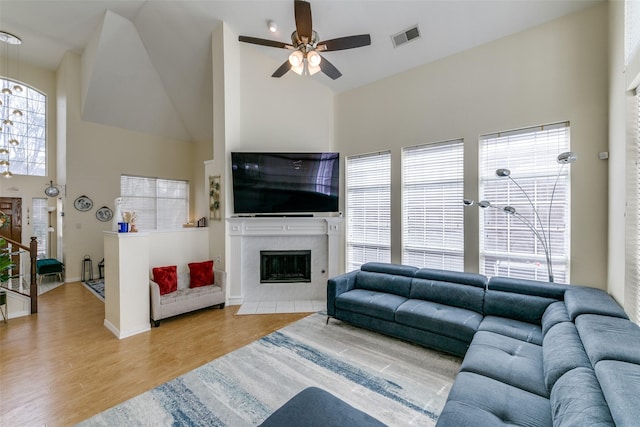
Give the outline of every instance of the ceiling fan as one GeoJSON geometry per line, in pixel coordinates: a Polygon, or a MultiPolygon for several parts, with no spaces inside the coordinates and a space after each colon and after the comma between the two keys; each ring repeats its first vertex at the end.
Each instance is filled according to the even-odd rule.
{"type": "Polygon", "coordinates": [[[296,29],[291,36],[292,44],[277,41],[245,36],[239,36],[239,41],[264,46],[287,49],[293,51],[289,56],[288,60],[281,65],[271,76],[278,78],[290,70],[300,74],[307,73],[311,75],[321,71],[334,80],[342,75],[339,70],[319,53],[350,49],[370,45],[371,39],[369,34],[364,34],[344,37],[322,41],[320,41],[317,32],[313,30],[312,24],[311,7],[309,2],[300,0],[294,0],[294,8],[296,29]]]}

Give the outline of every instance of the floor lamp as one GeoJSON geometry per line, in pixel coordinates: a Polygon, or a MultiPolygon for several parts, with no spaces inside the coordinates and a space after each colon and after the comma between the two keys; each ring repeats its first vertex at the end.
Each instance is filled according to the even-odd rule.
{"type": "MultiPolygon", "coordinates": [[[[560,166],[553,188],[550,200],[547,225],[546,230],[544,226],[538,211],[530,197],[526,192],[511,175],[511,170],[504,168],[496,169],[496,175],[501,178],[508,178],[519,190],[525,197],[532,209],[534,214],[534,219],[529,219],[520,214],[515,207],[507,205],[506,206],[494,205],[489,201],[483,200],[477,203],[477,206],[483,209],[490,208],[496,209],[513,216],[523,223],[534,235],[538,240],[544,250],[549,282],[554,282],[553,268],[551,255],[551,214],[556,188],[564,166],[577,160],[576,154],[572,152],[565,152],[558,155],[557,162],[560,166]]],[[[472,200],[465,198],[463,202],[465,206],[471,206],[476,203],[472,200]]]]}

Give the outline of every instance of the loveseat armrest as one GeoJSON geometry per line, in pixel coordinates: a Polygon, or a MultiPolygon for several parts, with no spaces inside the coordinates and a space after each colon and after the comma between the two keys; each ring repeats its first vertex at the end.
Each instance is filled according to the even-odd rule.
{"type": "Polygon", "coordinates": [[[338,296],[343,293],[354,289],[358,270],[354,271],[330,278],[327,285],[327,315],[333,317],[335,314],[335,301],[338,296]]]}
{"type": "Polygon", "coordinates": [[[223,294],[226,295],[226,279],[227,275],[226,271],[214,269],[214,285],[219,286],[220,286],[223,294]]]}
{"type": "Polygon", "coordinates": [[[158,317],[160,305],[160,288],[158,284],[152,280],[149,280],[150,301],[151,305],[150,307],[151,311],[151,318],[155,321],[160,320],[158,317]]]}

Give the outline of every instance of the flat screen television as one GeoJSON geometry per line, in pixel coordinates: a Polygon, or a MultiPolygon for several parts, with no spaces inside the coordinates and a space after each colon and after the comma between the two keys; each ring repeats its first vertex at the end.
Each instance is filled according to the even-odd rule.
{"type": "Polygon", "coordinates": [[[231,152],[232,168],[234,212],[238,214],[286,214],[324,212],[337,212],[339,197],[339,153],[331,152],[317,153],[231,152]]]}

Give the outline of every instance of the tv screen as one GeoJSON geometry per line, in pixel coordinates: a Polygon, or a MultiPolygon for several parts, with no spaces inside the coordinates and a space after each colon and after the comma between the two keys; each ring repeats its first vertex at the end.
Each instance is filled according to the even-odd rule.
{"type": "Polygon", "coordinates": [[[237,214],[272,214],[325,212],[338,212],[339,176],[339,153],[328,152],[324,153],[301,153],[231,152],[232,168],[234,211],[237,214]]]}

